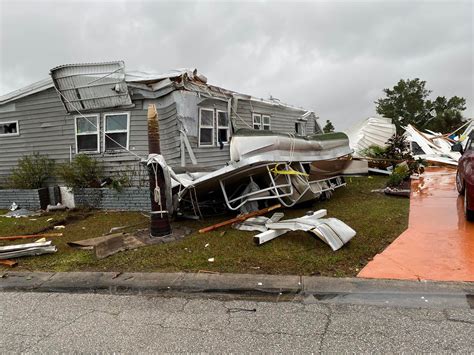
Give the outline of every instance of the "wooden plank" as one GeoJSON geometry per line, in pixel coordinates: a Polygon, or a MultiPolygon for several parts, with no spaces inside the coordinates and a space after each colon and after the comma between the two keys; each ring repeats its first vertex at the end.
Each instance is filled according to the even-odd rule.
{"type": "Polygon", "coordinates": [[[199,233],[205,233],[219,228],[225,226],[238,222],[240,222],[244,221],[249,218],[265,214],[276,209],[281,208],[281,204],[278,204],[273,206],[252,212],[246,214],[241,216],[238,216],[232,219],[215,224],[204,228],[199,230],[199,233]]]}
{"type": "Polygon", "coordinates": [[[13,267],[17,265],[17,262],[13,260],[6,259],[4,260],[0,260],[0,265],[6,266],[9,267],[13,267]]]}

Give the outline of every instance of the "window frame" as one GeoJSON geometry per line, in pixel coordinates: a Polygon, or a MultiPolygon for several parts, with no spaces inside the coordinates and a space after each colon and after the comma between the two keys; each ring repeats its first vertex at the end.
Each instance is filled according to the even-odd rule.
{"type": "Polygon", "coordinates": [[[223,145],[230,144],[230,119],[227,111],[216,109],[215,119],[216,125],[216,143],[219,144],[219,130],[222,129],[226,129],[227,131],[227,141],[221,143],[225,144],[223,145]],[[219,123],[219,112],[224,113],[226,114],[227,118],[227,126],[220,126],[219,123]]]}
{"type": "Polygon", "coordinates": [[[253,129],[262,130],[262,115],[257,113],[253,113],[252,116],[252,125],[253,129]],[[257,124],[256,123],[255,118],[257,118],[257,116],[260,120],[261,121],[257,124]],[[256,125],[258,125],[259,129],[255,128],[256,125]]]}
{"type": "Polygon", "coordinates": [[[20,136],[20,128],[18,120],[15,120],[11,121],[4,121],[6,122],[0,121],[0,125],[3,125],[15,123],[16,124],[17,132],[15,133],[0,133],[0,137],[13,137],[20,136]]]}
{"type": "Polygon", "coordinates": [[[129,150],[130,134],[130,112],[110,112],[106,113],[103,113],[103,142],[102,146],[104,154],[105,153],[110,152],[114,152],[126,150],[129,150]],[[125,149],[122,148],[106,149],[106,135],[110,133],[127,133],[127,140],[125,149]],[[127,129],[125,130],[115,130],[107,131],[107,127],[106,122],[107,116],[113,116],[116,115],[126,115],[127,117],[127,129]]]}
{"type": "Polygon", "coordinates": [[[204,107],[200,107],[199,109],[198,126],[198,147],[214,147],[215,145],[215,136],[216,132],[215,127],[216,118],[215,109],[212,109],[204,107]],[[201,141],[201,128],[210,129],[212,129],[211,138],[211,144],[202,144],[201,141]],[[202,118],[202,111],[207,111],[212,112],[212,126],[204,125],[203,126],[201,122],[202,118]]]}
{"type": "Polygon", "coordinates": [[[265,127],[268,126],[268,130],[271,130],[271,116],[269,115],[263,115],[262,113],[261,118],[262,116],[261,121],[262,128],[260,129],[265,130],[265,127]],[[265,118],[268,117],[268,124],[265,124],[264,119],[265,118]]]}
{"type": "Polygon", "coordinates": [[[75,139],[76,154],[93,154],[100,153],[100,115],[98,114],[87,114],[89,115],[78,116],[74,116],[75,139]],[[77,140],[78,135],[94,135],[92,134],[96,134],[97,140],[97,150],[95,151],[79,151],[78,142],[78,138],[77,140]],[[96,119],[96,132],[94,133],[78,133],[77,130],[77,122],[78,118],[84,118],[84,117],[88,118],[93,117],[97,118],[96,119]]]}
{"type": "Polygon", "coordinates": [[[306,124],[307,122],[302,120],[299,120],[295,121],[295,133],[302,136],[306,136],[306,124]],[[300,127],[301,132],[298,132],[297,126],[298,127],[300,127]]]}

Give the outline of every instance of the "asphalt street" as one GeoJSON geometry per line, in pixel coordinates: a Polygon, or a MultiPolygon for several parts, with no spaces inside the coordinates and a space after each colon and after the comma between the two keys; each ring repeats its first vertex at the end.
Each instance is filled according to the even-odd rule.
{"type": "Polygon", "coordinates": [[[255,301],[193,297],[126,296],[121,295],[48,293],[4,292],[0,294],[0,352],[123,352],[127,353],[146,352],[356,352],[364,351],[397,352],[415,351],[434,352],[474,352],[474,310],[468,307],[450,306],[450,302],[439,302],[434,306],[421,297],[421,307],[412,307],[392,301],[384,305],[369,305],[359,300],[355,303],[326,302],[309,297],[282,302],[255,301]]]}

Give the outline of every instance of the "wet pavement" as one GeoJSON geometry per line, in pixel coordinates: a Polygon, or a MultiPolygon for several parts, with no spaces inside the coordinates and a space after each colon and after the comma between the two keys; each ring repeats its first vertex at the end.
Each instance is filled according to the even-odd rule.
{"type": "Polygon", "coordinates": [[[474,281],[474,223],[466,221],[463,212],[463,198],[458,195],[455,186],[455,178],[456,172],[453,168],[428,168],[422,178],[412,181],[412,190],[410,200],[409,227],[394,242],[378,255],[359,273],[357,277],[414,280],[463,281],[474,281]]]}

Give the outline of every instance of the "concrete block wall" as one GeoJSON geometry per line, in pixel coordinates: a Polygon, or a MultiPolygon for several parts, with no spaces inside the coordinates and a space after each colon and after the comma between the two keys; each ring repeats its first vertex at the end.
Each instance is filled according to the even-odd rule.
{"type": "Polygon", "coordinates": [[[22,208],[24,208],[32,210],[45,209],[50,202],[49,192],[48,188],[44,188],[40,189],[0,189],[0,208],[4,209],[10,207],[13,202],[22,208]]]}
{"type": "Polygon", "coordinates": [[[151,207],[150,198],[150,191],[146,188],[141,188],[131,187],[129,188],[125,188],[119,192],[115,190],[107,188],[90,188],[74,189],[74,202],[76,207],[89,207],[101,209],[112,210],[139,211],[150,211],[151,207]]]}

